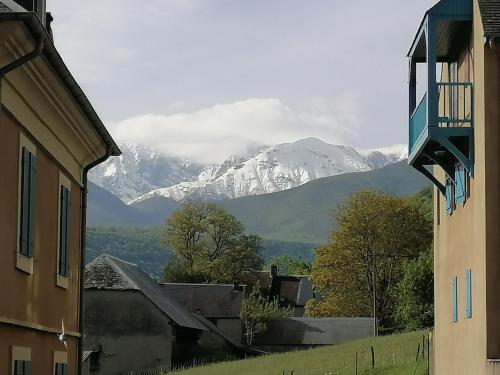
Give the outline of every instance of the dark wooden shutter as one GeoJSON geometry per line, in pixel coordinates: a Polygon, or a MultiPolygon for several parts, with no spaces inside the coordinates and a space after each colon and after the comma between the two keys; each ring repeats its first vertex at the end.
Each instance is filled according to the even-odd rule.
{"type": "Polygon", "coordinates": [[[66,190],[67,190],[64,186],[60,186],[60,234],[59,257],[59,274],[64,275],[65,277],[66,263],[66,243],[67,235],[66,237],[67,227],[67,199],[66,190]]]}
{"type": "Polygon", "coordinates": [[[29,182],[30,180],[29,187],[29,230],[28,234],[29,238],[28,247],[28,256],[33,258],[34,250],[34,241],[35,233],[34,229],[35,223],[35,203],[36,181],[36,157],[33,153],[29,153],[30,162],[29,165],[29,182]]]}
{"type": "Polygon", "coordinates": [[[66,264],[65,269],[65,275],[66,277],[69,273],[70,255],[71,245],[70,247],[71,233],[71,191],[67,189],[66,190],[66,238],[65,261],[66,264]]]}
{"type": "Polygon", "coordinates": [[[28,255],[29,239],[29,172],[29,153],[27,149],[23,147],[22,150],[21,178],[20,201],[21,205],[20,216],[20,252],[25,255],[28,255]]]}
{"type": "Polygon", "coordinates": [[[24,362],[25,366],[24,371],[24,375],[32,375],[32,365],[31,361],[26,361],[24,362]]]}

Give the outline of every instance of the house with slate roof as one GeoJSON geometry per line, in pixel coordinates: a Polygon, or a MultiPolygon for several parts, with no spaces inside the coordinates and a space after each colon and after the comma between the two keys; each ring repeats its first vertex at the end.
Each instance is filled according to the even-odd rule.
{"type": "Polygon", "coordinates": [[[227,325],[218,325],[215,317],[233,319],[232,312],[240,309],[236,305],[242,301],[244,294],[243,289],[234,291],[233,286],[221,285],[161,284],[152,279],[136,265],[108,255],[101,255],[85,267],[85,342],[85,350],[92,352],[91,356],[90,373],[111,375],[133,370],[141,370],[162,367],[170,368],[173,362],[181,362],[199,357],[204,357],[207,352],[214,353],[214,349],[219,349],[223,354],[223,358],[227,358],[231,353],[237,356],[260,354],[241,346],[241,331],[234,335],[227,325]],[[217,302],[232,302],[229,313],[223,304],[217,302]],[[205,312],[201,311],[200,306],[204,306],[205,312]]]}
{"type": "Polygon", "coordinates": [[[46,11],[45,0],[0,0],[0,157],[2,168],[0,183],[0,355],[0,374],[27,375],[31,374],[60,375],[81,373],[82,343],[82,326],[83,270],[87,182],[87,171],[112,155],[119,155],[120,151],[63,61],[54,44],[50,24],[52,17],[46,11]]]}
{"type": "Polygon", "coordinates": [[[426,11],[409,50],[409,164],[428,177],[434,185],[434,245],[435,303],[434,374],[467,375],[500,374],[500,122],[500,0],[442,0],[426,11]],[[419,67],[425,71],[425,77],[418,77],[419,67]]]}

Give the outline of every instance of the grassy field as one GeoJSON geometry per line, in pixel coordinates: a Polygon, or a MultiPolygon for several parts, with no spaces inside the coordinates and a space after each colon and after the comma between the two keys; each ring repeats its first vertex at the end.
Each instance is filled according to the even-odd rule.
{"type": "Polygon", "coordinates": [[[428,337],[426,330],[409,333],[354,341],[344,344],[282,354],[275,354],[264,357],[214,364],[175,372],[175,374],[188,375],[286,375],[292,374],[297,375],[353,375],[357,374],[370,375],[427,375],[427,347],[423,356],[421,351],[423,339],[428,337]],[[371,349],[373,345],[375,356],[375,369],[371,364],[371,349]],[[357,357],[357,373],[356,370],[356,355],[357,357]],[[420,354],[417,359],[418,350],[420,354]]]}

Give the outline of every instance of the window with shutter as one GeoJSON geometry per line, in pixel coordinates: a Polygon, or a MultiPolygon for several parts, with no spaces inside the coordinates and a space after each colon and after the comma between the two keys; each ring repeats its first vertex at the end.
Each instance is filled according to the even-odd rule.
{"type": "Polygon", "coordinates": [[[70,264],[69,260],[71,248],[70,244],[71,236],[71,181],[60,172],[59,207],[59,243],[57,265],[58,285],[67,289],[68,284],[67,279],[69,275],[70,268],[70,264]]]}
{"type": "Polygon", "coordinates": [[[448,215],[452,215],[454,208],[454,199],[453,188],[453,184],[452,180],[448,177],[446,179],[446,188],[445,192],[446,200],[446,210],[448,215]]]}
{"type": "Polygon", "coordinates": [[[466,199],[467,189],[467,173],[463,165],[460,164],[455,167],[455,179],[456,183],[455,190],[455,201],[457,204],[460,203],[464,203],[466,199]]]}
{"type": "Polygon", "coordinates": [[[466,318],[468,319],[472,318],[472,297],[471,292],[472,294],[471,283],[471,269],[467,269],[465,277],[466,279],[466,318]]]}
{"type": "Polygon", "coordinates": [[[36,156],[25,147],[22,147],[22,151],[21,155],[22,159],[21,166],[21,187],[20,191],[21,197],[20,202],[21,206],[20,215],[20,240],[19,252],[24,255],[29,257],[33,257],[34,251],[34,235],[35,215],[36,163],[36,156]]]}
{"type": "Polygon", "coordinates": [[[32,368],[31,361],[21,360],[14,360],[13,365],[13,374],[16,375],[32,375],[32,368]]]}
{"type": "Polygon", "coordinates": [[[452,318],[453,322],[457,322],[458,320],[458,301],[457,296],[458,298],[457,289],[457,278],[456,276],[452,278],[452,318]]]}
{"type": "Polygon", "coordinates": [[[55,374],[53,375],[68,375],[68,365],[65,363],[56,363],[55,368],[55,374]]]}

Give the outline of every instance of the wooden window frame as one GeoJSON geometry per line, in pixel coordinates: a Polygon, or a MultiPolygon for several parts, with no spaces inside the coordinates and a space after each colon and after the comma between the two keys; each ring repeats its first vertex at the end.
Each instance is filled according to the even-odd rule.
{"type": "Polygon", "coordinates": [[[29,370],[25,371],[23,375],[31,375],[32,371],[31,367],[31,348],[27,347],[16,346],[12,346],[11,349],[11,365],[10,374],[13,375],[17,375],[15,372],[15,364],[20,361],[23,362],[27,362],[30,364],[29,366],[29,370]]]}
{"type": "Polygon", "coordinates": [[[54,351],[53,356],[53,375],[68,375],[68,367],[67,369],[68,363],[68,356],[67,352],[58,351],[54,351]],[[58,368],[59,370],[59,365],[65,365],[66,367],[66,371],[61,374],[61,373],[57,372],[58,368]]]}
{"type": "Polygon", "coordinates": [[[61,172],[59,173],[58,196],[58,217],[57,236],[58,240],[57,245],[56,274],[56,285],[67,290],[69,286],[70,266],[69,268],[71,231],[71,181],[61,172]],[[63,254],[63,245],[65,248],[65,269],[62,273],[61,266],[61,257],[63,254]],[[66,200],[63,199],[63,193],[66,189],[67,195],[66,200]],[[63,233],[63,228],[65,226],[67,232],[63,233]],[[62,206],[67,203],[67,208],[62,206]]]}
{"type": "MultiPolygon", "coordinates": [[[[16,243],[16,268],[28,274],[33,274],[34,241],[32,238],[33,243],[31,250],[29,250],[28,254],[23,253],[21,246],[22,227],[23,213],[23,186],[22,188],[23,180],[23,150],[25,149],[36,158],[36,146],[22,133],[20,133],[19,146],[18,180],[18,208],[17,213],[18,217],[16,243]]],[[[33,206],[33,212],[31,213],[33,222],[32,221],[28,227],[28,231],[32,231],[32,236],[34,236],[34,218],[35,212],[33,206]]],[[[34,195],[36,191],[36,184],[32,193],[34,195]]],[[[29,243],[27,247],[31,247],[29,243]]],[[[35,205],[36,201],[32,203],[35,205]]]]}

